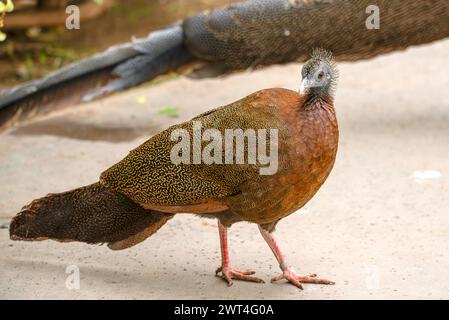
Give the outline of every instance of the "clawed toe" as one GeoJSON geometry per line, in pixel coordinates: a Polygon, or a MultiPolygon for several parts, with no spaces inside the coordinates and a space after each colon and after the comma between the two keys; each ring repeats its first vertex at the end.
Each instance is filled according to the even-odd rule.
{"type": "Polygon", "coordinates": [[[285,279],[292,284],[301,289],[303,289],[303,283],[319,284],[328,285],[332,285],[336,283],[334,282],[326,279],[318,278],[316,274],[311,274],[303,276],[298,275],[291,269],[286,269],[282,274],[273,278],[272,278],[271,282],[280,281],[278,280],[285,279]]]}
{"type": "Polygon", "coordinates": [[[233,283],[232,279],[238,280],[255,282],[260,283],[265,283],[262,279],[252,276],[255,272],[256,271],[248,270],[242,271],[237,269],[227,268],[223,269],[222,267],[218,267],[216,271],[216,275],[217,277],[220,272],[223,273],[219,276],[222,278],[227,282],[228,286],[231,286],[233,283]]]}

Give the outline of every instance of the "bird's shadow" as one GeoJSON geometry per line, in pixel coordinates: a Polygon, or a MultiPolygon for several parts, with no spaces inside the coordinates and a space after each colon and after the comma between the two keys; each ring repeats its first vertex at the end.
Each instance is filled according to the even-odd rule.
{"type": "Polygon", "coordinates": [[[30,123],[26,125],[19,127],[12,132],[13,135],[20,136],[25,136],[48,135],[61,137],[78,140],[95,141],[103,141],[116,143],[123,142],[127,142],[143,136],[151,136],[159,132],[163,128],[155,124],[148,124],[144,126],[132,125],[133,126],[116,125],[112,125],[85,123],[78,121],[65,118],[51,118],[30,123]]]}
{"type": "MultiPolygon", "coordinates": [[[[114,289],[119,285],[121,289],[125,287],[130,291],[122,292],[115,292],[111,298],[115,298],[119,297],[127,299],[140,298],[145,298],[145,292],[148,292],[148,296],[153,297],[157,295],[164,296],[172,295],[172,298],[177,298],[185,296],[191,296],[191,290],[185,290],[189,287],[195,286],[198,294],[203,293],[205,296],[209,290],[207,286],[203,288],[197,286],[192,278],[191,272],[194,272],[196,278],[201,271],[197,270],[188,270],[189,272],[181,273],[179,267],[167,268],[163,270],[157,267],[147,266],[142,266],[140,271],[137,272],[131,268],[127,271],[121,270],[120,266],[110,267],[99,265],[89,267],[84,263],[79,265],[81,289],[78,293],[79,297],[91,295],[91,290],[97,286],[100,290],[94,290],[101,294],[101,288],[105,289],[104,295],[108,296],[107,287],[114,289]],[[138,297],[134,297],[135,293],[138,293],[138,297]],[[83,285],[83,283],[88,283],[88,285],[83,285]],[[170,279],[169,283],[166,278],[170,279]]],[[[57,261],[27,260],[16,258],[11,258],[5,264],[10,266],[4,266],[10,270],[17,270],[20,274],[27,275],[31,284],[36,279],[30,280],[31,275],[35,275],[39,278],[40,284],[40,288],[48,292],[43,295],[52,294],[58,295],[55,290],[62,289],[66,289],[65,282],[69,274],[66,273],[67,267],[74,264],[57,261]],[[48,274],[55,275],[46,286],[36,270],[43,271],[48,274]],[[55,277],[62,282],[55,287],[55,277]]],[[[200,276],[207,283],[213,284],[214,281],[222,281],[211,273],[205,274],[204,272],[200,276]]]]}
{"type": "MultiPolygon", "coordinates": [[[[81,289],[76,292],[75,298],[92,297],[92,295],[102,295],[106,298],[135,299],[150,297],[181,299],[201,296],[206,299],[211,299],[215,296],[219,298],[248,298],[247,290],[263,289],[265,299],[278,298],[279,294],[290,287],[272,285],[268,282],[264,284],[256,284],[238,281],[229,289],[221,278],[215,276],[212,271],[208,272],[190,267],[188,271],[180,272],[178,265],[171,268],[169,263],[164,270],[156,266],[143,266],[137,274],[131,267],[128,271],[122,271],[119,266],[113,267],[98,265],[90,267],[84,263],[79,266],[81,289]],[[198,280],[204,284],[198,286],[198,280]],[[116,290],[119,286],[121,290],[116,290]],[[241,290],[233,290],[235,288],[241,290]]],[[[35,279],[31,280],[30,275],[38,275],[37,270],[54,275],[46,287],[41,276],[39,280],[40,284],[41,296],[58,296],[58,290],[67,289],[65,282],[68,276],[65,269],[71,264],[58,261],[27,260],[18,258],[11,258],[6,262],[8,270],[16,270],[24,275],[28,275],[28,280],[31,284],[35,279]],[[60,281],[60,285],[55,285],[55,278],[60,281]]]]}

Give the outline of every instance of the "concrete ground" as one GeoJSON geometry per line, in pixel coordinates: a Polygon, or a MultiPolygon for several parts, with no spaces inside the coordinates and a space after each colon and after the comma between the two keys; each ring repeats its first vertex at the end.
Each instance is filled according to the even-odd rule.
{"type": "MultiPolygon", "coordinates": [[[[341,141],[337,161],[331,176],[316,196],[301,210],[283,220],[278,226],[276,235],[291,264],[302,273],[314,272],[337,281],[335,286],[306,285],[303,291],[283,282],[259,284],[236,281],[230,289],[218,278],[214,277],[214,270],[219,265],[218,236],[214,221],[181,214],[173,219],[155,235],[136,247],[115,253],[104,246],[92,246],[80,243],[59,243],[50,241],[35,243],[9,241],[7,228],[0,229],[0,298],[65,299],[143,299],[171,299],[182,298],[205,299],[254,299],[449,298],[449,39],[432,44],[358,63],[340,63],[340,80],[336,100],[341,132],[341,141]],[[74,266],[80,269],[80,290],[69,290],[66,285],[68,266],[74,266]]],[[[231,102],[257,90],[269,87],[299,88],[300,65],[290,64],[252,72],[245,72],[218,79],[192,80],[181,78],[153,86],[143,86],[21,127],[0,136],[0,224],[6,224],[22,205],[37,197],[94,182],[102,171],[126,155],[128,151],[167,126],[186,119],[211,108],[231,102]],[[178,109],[179,117],[171,118],[159,113],[169,107],[178,109]]],[[[258,277],[268,280],[279,273],[276,261],[254,225],[242,223],[234,226],[230,232],[231,257],[235,267],[256,269],[258,277]]]]}

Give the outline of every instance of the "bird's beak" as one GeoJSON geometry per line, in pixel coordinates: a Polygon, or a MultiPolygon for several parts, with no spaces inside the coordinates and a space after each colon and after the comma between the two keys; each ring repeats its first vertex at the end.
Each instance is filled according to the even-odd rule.
{"type": "Polygon", "coordinates": [[[300,95],[301,94],[305,94],[306,89],[310,87],[310,80],[306,78],[304,78],[301,83],[299,90],[300,95]]]}

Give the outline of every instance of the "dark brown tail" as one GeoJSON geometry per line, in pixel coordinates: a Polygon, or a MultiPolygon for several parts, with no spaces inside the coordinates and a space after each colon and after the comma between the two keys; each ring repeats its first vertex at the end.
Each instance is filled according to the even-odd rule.
{"type": "Polygon", "coordinates": [[[174,215],[145,209],[125,196],[104,187],[98,183],[94,184],[58,194],[50,194],[42,198],[33,201],[22,209],[12,220],[10,227],[10,239],[15,240],[23,240],[34,241],[50,239],[63,242],[78,241],[92,244],[99,243],[107,243],[112,250],[119,250],[127,248],[139,243],[153,234],[174,215]]]}
{"type": "Polygon", "coordinates": [[[174,71],[188,63],[193,58],[183,44],[183,30],[178,24],[153,32],[145,38],[135,40],[132,42],[114,46],[105,51],[66,66],[44,77],[8,89],[0,90],[0,131],[4,130],[17,124],[49,113],[56,110],[66,108],[82,101],[88,101],[100,96],[132,87],[170,71],[174,71]]]}

